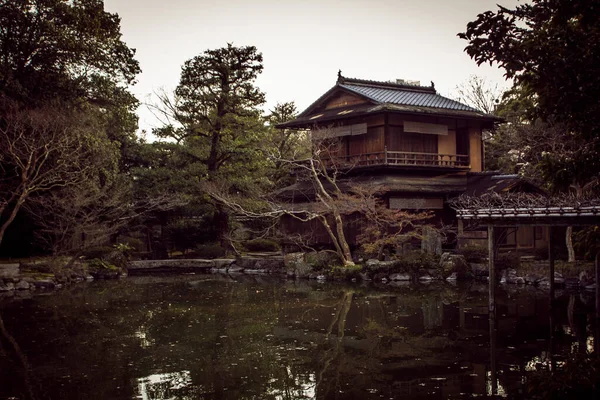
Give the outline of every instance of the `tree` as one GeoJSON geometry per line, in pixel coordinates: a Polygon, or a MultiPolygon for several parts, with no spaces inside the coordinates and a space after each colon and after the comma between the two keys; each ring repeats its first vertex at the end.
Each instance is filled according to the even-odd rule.
{"type": "Polygon", "coordinates": [[[7,229],[23,206],[33,195],[38,196],[56,189],[79,184],[95,176],[101,179],[108,179],[116,173],[117,147],[98,130],[97,120],[89,114],[66,110],[61,107],[46,107],[30,110],[4,105],[5,112],[0,125],[0,166],[2,173],[0,180],[0,244],[7,229]]]}
{"type": "Polygon", "coordinates": [[[229,44],[226,48],[208,50],[186,62],[182,68],[181,81],[175,92],[181,101],[177,108],[179,119],[184,125],[188,137],[206,141],[208,151],[205,160],[209,174],[214,174],[232,157],[232,153],[241,151],[240,145],[244,142],[244,136],[256,128],[256,121],[260,114],[258,107],[264,103],[265,95],[255,85],[255,80],[262,71],[262,56],[254,46],[238,47],[229,44]]]}
{"type": "MultiPolygon", "coordinates": [[[[553,191],[566,191],[570,188],[580,189],[593,186],[600,173],[600,106],[596,100],[600,85],[600,6],[596,0],[532,0],[531,3],[519,5],[512,9],[500,6],[496,12],[488,11],[478,15],[477,19],[469,23],[466,31],[458,35],[469,42],[465,50],[478,64],[495,62],[505,70],[506,78],[514,78],[513,92],[509,94],[505,110],[511,112],[520,110],[521,120],[530,122],[530,126],[542,126],[544,133],[537,136],[537,144],[558,143],[559,147],[541,151],[535,166],[553,191]]],[[[570,227],[566,239],[569,250],[569,258],[574,259],[572,248],[570,227]]]]}
{"type": "MultiPolygon", "coordinates": [[[[45,195],[50,202],[59,193],[67,195],[71,186],[90,191],[90,198],[94,197],[93,190],[109,187],[119,173],[124,174],[119,179],[131,179],[127,172],[131,165],[131,157],[137,144],[135,133],[137,122],[135,111],[137,100],[126,90],[140,71],[134,52],[121,39],[119,15],[104,12],[103,0],[0,0],[0,105],[0,127],[2,131],[0,150],[1,185],[5,189],[0,218],[2,236],[26,201],[43,201],[45,195]],[[95,185],[80,185],[85,180],[92,181],[95,185]]],[[[55,217],[49,208],[48,220],[55,217]]]]}
{"type": "Polygon", "coordinates": [[[299,159],[307,156],[310,152],[310,145],[307,135],[303,132],[295,129],[283,128],[277,128],[277,125],[295,119],[297,115],[297,110],[294,102],[288,102],[286,103],[277,103],[267,116],[266,119],[269,124],[269,132],[266,142],[263,147],[264,151],[267,155],[272,155],[269,158],[273,163],[270,174],[276,187],[283,187],[293,183],[289,164],[281,160],[299,159]]]}
{"type": "MultiPolygon", "coordinates": [[[[272,185],[266,177],[268,162],[261,152],[267,133],[260,107],[265,102],[265,96],[255,85],[256,78],[262,71],[262,56],[254,46],[236,47],[229,43],[226,47],[208,51],[187,61],[182,68],[181,79],[173,97],[162,94],[159,98],[160,104],[153,108],[169,122],[155,132],[159,137],[176,139],[178,155],[194,164],[202,164],[204,168],[201,174],[194,177],[194,182],[212,181],[227,185],[227,191],[254,196],[272,185]]],[[[213,204],[213,224],[219,233],[219,239],[224,247],[228,245],[229,216],[219,204],[213,204]]],[[[200,198],[204,195],[198,191],[196,196],[200,198]]]]}
{"type": "Polygon", "coordinates": [[[471,75],[467,81],[456,87],[457,96],[457,100],[473,107],[487,114],[495,114],[496,108],[502,96],[502,91],[499,89],[497,84],[493,85],[484,78],[475,75],[471,75]]]}
{"type": "Polygon", "coordinates": [[[136,75],[140,70],[133,51],[121,40],[119,16],[104,11],[103,0],[0,0],[0,45],[3,50],[0,56],[0,91],[14,99],[28,104],[59,98],[64,101],[87,101],[105,106],[112,103],[114,94],[122,94],[124,86],[133,83],[136,75]]]}
{"type": "Polygon", "coordinates": [[[248,207],[248,200],[230,194],[215,185],[207,186],[207,192],[219,202],[236,214],[247,218],[266,219],[277,219],[287,216],[304,223],[318,221],[328,237],[336,255],[345,268],[355,265],[345,230],[353,220],[362,219],[368,227],[357,239],[369,255],[381,257],[386,247],[393,247],[414,237],[420,237],[419,233],[422,226],[417,226],[417,222],[425,220],[431,216],[427,213],[416,214],[388,209],[382,200],[381,193],[383,189],[367,183],[361,184],[344,177],[346,171],[353,168],[352,163],[337,157],[341,143],[328,128],[311,132],[307,143],[311,145],[308,157],[303,153],[297,154],[298,158],[283,159],[274,154],[270,157],[287,166],[296,174],[298,181],[305,184],[304,196],[312,202],[301,204],[288,204],[276,199],[263,198],[261,203],[252,208],[248,207]]]}
{"type": "MultiPolygon", "coordinates": [[[[600,173],[600,164],[596,162],[582,170],[581,165],[599,158],[600,152],[600,105],[596,100],[600,87],[600,7],[596,0],[532,0],[531,3],[519,5],[512,9],[499,6],[496,12],[488,11],[478,15],[477,19],[469,23],[465,33],[459,33],[459,37],[469,41],[465,51],[479,64],[487,62],[496,63],[504,70],[507,78],[513,78],[515,84],[529,100],[528,117],[530,121],[540,118],[544,123],[560,123],[573,141],[580,141],[577,150],[568,155],[548,154],[546,164],[563,175],[575,170],[576,184],[584,185],[600,173]]],[[[560,185],[565,188],[564,180],[560,185]]]]}

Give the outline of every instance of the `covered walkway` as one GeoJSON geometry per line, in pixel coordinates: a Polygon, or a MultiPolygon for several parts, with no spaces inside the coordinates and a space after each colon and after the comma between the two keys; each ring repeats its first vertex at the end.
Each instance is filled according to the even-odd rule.
{"type": "MultiPolygon", "coordinates": [[[[497,254],[496,229],[501,228],[525,226],[548,226],[549,238],[553,227],[566,226],[589,226],[600,225],[600,199],[583,202],[572,201],[570,205],[563,205],[565,200],[559,201],[557,205],[548,204],[551,200],[542,197],[530,196],[521,199],[517,196],[510,198],[494,195],[487,198],[475,198],[463,197],[454,201],[454,206],[459,220],[487,226],[487,232],[489,263],[489,308],[492,384],[492,393],[496,393],[495,358],[496,336],[496,312],[495,295],[497,283],[495,260],[497,254]]],[[[600,244],[596,244],[595,269],[595,325],[594,344],[596,355],[600,358],[600,291],[600,244]]],[[[548,252],[550,291],[549,295],[551,310],[555,297],[555,289],[554,272],[555,262],[552,241],[548,239],[548,252]]],[[[549,339],[552,344],[552,332],[549,339]]]]}

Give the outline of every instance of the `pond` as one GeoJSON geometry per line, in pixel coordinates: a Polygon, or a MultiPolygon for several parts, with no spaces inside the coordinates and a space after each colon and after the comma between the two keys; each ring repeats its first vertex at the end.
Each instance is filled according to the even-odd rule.
{"type": "Polygon", "coordinates": [[[515,286],[500,288],[497,294],[497,332],[494,349],[490,349],[487,283],[452,284],[447,283],[398,285],[368,284],[339,284],[311,281],[291,281],[267,276],[188,275],[179,277],[151,276],[79,284],[51,293],[0,298],[0,398],[30,399],[261,399],[453,399],[491,396],[493,390],[501,397],[518,397],[524,390],[524,377],[537,366],[555,362],[561,352],[587,349],[593,343],[589,333],[594,297],[579,294],[559,293],[551,318],[547,291],[515,286]]]}

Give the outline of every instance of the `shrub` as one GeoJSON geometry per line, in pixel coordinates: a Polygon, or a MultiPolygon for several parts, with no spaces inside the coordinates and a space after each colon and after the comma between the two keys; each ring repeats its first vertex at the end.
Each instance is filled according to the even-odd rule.
{"type": "Polygon", "coordinates": [[[527,379],[527,396],[531,399],[551,399],[555,400],[570,399],[589,399],[598,398],[600,391],[600,359],[596,357],[594,353],[587,353],[585,354],[575,353],[568,356],[562,366],[554,370],[550,370],[545,366],[539,366],[535,372],[527,379]]]}
{"type": "Polygon", "coordinates": [[[362,265],[346,266],[334,265],[328,268],[327,275],[331,278],[335,280],[343,280],[360,279],[360,273],[362,270],[362,265]]]}
{"type": "Polygon", "coordinates": [[[226,250],[217,243],[211,243],[207,244],[197,245],[195,248],[195,255],[200,258],[205,258],[209,259],[218,258],[222,257],[226,255],[226,250]]]}
{"type": "Polygon", "coordinates": [[[506,269],[519,269],[520,265],[520,256],[517,254],[508,253],[498,254],[498,255],[495,261],[496,270],[498,271],[506,269]]]}
{"type": "Polygon", "coordinates": [[[281,247],[277,242],[268,239],[258,238],[245,242],[244,246],[248,251],[259,252],[265,251],[266,252],[273,252],[280,251],[281,247]]]}
{"type": "Polygon", "coordinates": [[[400,255],[398,259],[394,261],[392,268],[389,272],[405,272],[416,273],[420,269],[431,269],[439,267],[439,260],[434,255],[417,250],[413,250],[400,255]]]}
{"type": "Polygon", "coordinates": [[[107,246],[97,246],[84,249],[81,254],[84,258],[89,260],[94,259],[102,259],[109,254],[115,250],[114,248],[107,246]]]}
{"type": "Polygon", "coordinates": [[[481,262],[488,257],[488,250],[485,246],[473,244],[469,244],[457,249],[457,254],[464,256],[467,262],[474,262],[476,263],[481,262]]]}

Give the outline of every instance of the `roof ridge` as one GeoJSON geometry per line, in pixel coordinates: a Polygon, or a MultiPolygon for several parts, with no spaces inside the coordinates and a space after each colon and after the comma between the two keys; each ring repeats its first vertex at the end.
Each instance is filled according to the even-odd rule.
{"type": "Polygon", "coordinates": [[[431,81],[431,86],[411,85],[413,84],[403,83],[387,82],[353,78],[346,77],[342,76],[340,71],[338,77],[337,84],[350,84],[370,86],[372,87],[374,86],[384,88],[406,90],[427,93],[437,94],[434,83],[431,81]]]}

